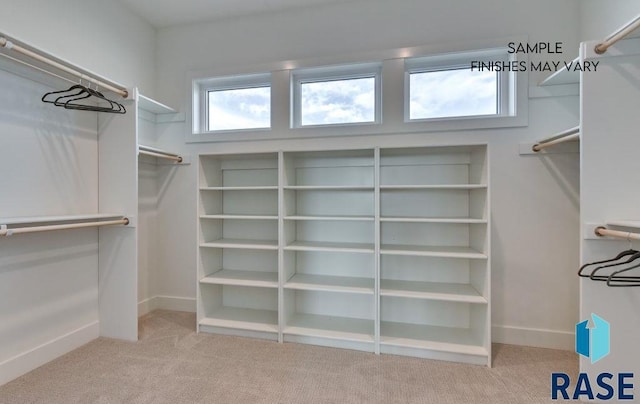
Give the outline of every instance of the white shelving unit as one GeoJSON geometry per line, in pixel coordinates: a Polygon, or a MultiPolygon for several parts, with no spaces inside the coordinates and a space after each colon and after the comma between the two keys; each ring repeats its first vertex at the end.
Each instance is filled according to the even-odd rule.
{"type": "Polygon", "coordinates": [[[198,322],[200,331],[227,333],[271,339],[278,339],[279,331],[278,310],[279,292],[278,269],[279,265],[278,254],[279,250],[278,153],[254,155],[200,156],[199,189],[200,247],[198,277],[198,322]]]}
{"type": "Polygon", "coordinates": [[[490,365],[490,222],[488,156],[487,145],[289,152],[236,155],[200,155],[199,211],[200,227],[198,306],[199,330],[345,348],[490,365]]]}
{"type": "Polygon", "coordinates": [[[458,361],[490,365],[489,256],[489,217],[487,151],[485,146],[465,147],[415,148],[382,149],[380,153],[380,348],[380,352],[435,358],[441,358],[443,353],[453,354],[458,361]]]}

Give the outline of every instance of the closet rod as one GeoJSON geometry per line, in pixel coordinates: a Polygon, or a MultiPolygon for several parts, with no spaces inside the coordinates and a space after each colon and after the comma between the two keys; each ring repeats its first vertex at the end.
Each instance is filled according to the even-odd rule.
{"type": "Polygon", "coordinates": [[[9,236],[17,234],[36,233],[42,232],[62,230],[83,228],[92,227],[97,227],[119,225],[129,225],[129,219],[127,218],[116,220],[78,223],[72,224],[52,225],[42,226],[24,227],[12,229],[8,229],[6,225],[0,226],[0,236],[9,236]]]}
{"type": "Polygon", "coordinates": [[[139,150],[147,151],[161,154],[169,156],[180,157],[178,154],[174,153],[168,152],[164,150],[148,146],[143,145],[139,145],[139,150]]]}
{"type": "Polygon", "coordinates": [[[640,240],[640,234],[636,233],[614,230],[610,230],[603,226],[595,228],[595,235],[602,237],[610,237],[623,239],[630,240],[640,240]]]}
{"type": "Polygon", "coordinates": [[[39,54],[16,44],[4,37],[0,37],[0,47],[17,52],[43,63],[65,72],[82,80],[90,82],[98,86],[111,91],[122,96],[122,97],[127,98],[129,92],[125,89],[116,87],[93,77],[87,76],[87,75],[56,61],[39,54]]]}
{"type": "Polygon", "coordinates": [[[183,162],[183,158],[180,156],[174,155],[170,155],[156,152],[139,149],[139,154],[144,155],[171,160],[181,163],[183,162]]]}
{"type": "Polygon", "coordinates": [[[640,14],[638,16],[625,25],[605,39],[604,41],[596,45],[595,50],[596,54],[602,54],[606,52],[611,46],[631,33],[636,29],[640,28],[640,14]]]}
{"type": "Polygon", "coordinates": [[[546,148],[562,143],[570,141],[579,140],[580,127],[578,126],[562,132],[557,135],[547,139],[537,142],[532,148],[533,152],[538,152],[546,148]]]}

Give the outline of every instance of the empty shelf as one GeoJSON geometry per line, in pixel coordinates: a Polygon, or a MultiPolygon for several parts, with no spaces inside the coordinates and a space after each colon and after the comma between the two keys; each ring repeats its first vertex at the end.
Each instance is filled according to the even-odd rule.
{"type": "Polygon", "coordinates": [[[284,284],[284,288],[302,290],[316,290],[323,291],[344,292],[370,294],[374,294],[374,280],[369,278],[346,277],[334,276],[326,276],[302,274],[296,274],[284,284]]]}
{"type": "Polygon", "coordinates": [[[284,189],[291,190],[369,190],[373,191],[375,186],[367,186],[345,185],[321,185],[313,186],[309,185],[307,186],[285,186],[284,189]]]}
{"type": "Polygon", "coordinates": [[[475,289],[469,284],[446,283],[393,280],[381,279],[380,296],[389,296],[426,299],[431,300],[449,301],[471,303],[486,304],[487,300],[475,289]]]}
{"type": "Polygon", "coordinates": [[[487,220],[483,219],[467,218],[444,218],[422,217],[381,217],[380,220],[382,222],[395,222],[418,223],[440,223],[463,224],[486,224],[487,220]]]}
{"type": "Polygon", "coordinates": [[[382,321],[381,324],[381,334],[380,341],[381,345],[427,349],[437,351],[466,354],[480,356],[488,356],[488,351],[474,335],[470,329],[462,328],[445,327],[389,322],[382,321]]]}
{"type": "Polygon", "coordinates": [[[293,216],[285,216],[284,220],[310,221],[374,221],[374,216],[340,216],[336,215],[330,216],[320,216],[297,215],[293,216]]]}
{"type": "Polygon", "coordinates": [[[362,319],[326,316],[307,314],[295,314],[288,323],[283,332],[286,334],[295,335],[355,341],[362,342],[374,342],[374,321],[362,319]]]}
{"type": "Polygon", "coordinates": [[[201,247],[214,248],[224,248],[247,249],[274,250],[278,249],[278,240],[259,240],[237,239],[220,239],[214,241],[202,243],[200,245],[201,247]]]}
{"type": "Polygon", "coordinates": [[[221,270],[200,280],[200,284],[209,284],[232,285],[241,286],[278,288],[278,272],[272,272],[250,271],[228,270],[221,270]]]}
{"type": "Polygon", "coordinates": [[[349,252],[370,253],[374,252],[374,243],[351,243],[329,242],[303,241],[295,241],[285,247],[285,250],[300,251],[342,251],[349,252]]]}
{"type": "Polygon", "coordinates": [[[458,189],[462,190],[479,189],[483,189],[487,188],[487,184],[444,184],[440,185],[381,185],[380,188],[382,190],[418,190],[425,189],[423,190],[434,189],[450,189],[454,190],[458,189]]]}
{"type": "Polygon", "coordinates": [[[220,186],[216,187],[201,187],[200,190],[203,191],[251,191],[274,190],[278,190],[278,186],[220,186]]]}
{"type": "Polygon", "coordinates": [[[139,108],[155,114],[164,114],[177,113],[178,111],[172,108],[152,99],[140,94],[138,96],[139,108]]]}
{"type": "Polygon", "coordinates": [[[606,222],[607,226],[622,227],[638,229],[640,229],[640,221],[623,220],[619,220],[617,221],[612,221],[606,222]]]}
{"type": "Polygon", "coordinates": [[[468,247],[429,246],[409,245],[398,245],[382,244],[380,254],[395,255],[426,256],[435,257],[460,258],[479,259],[486,259],[488,255],[468,247]]]}
{"type": "Polygon", "coordinates": [[[277,220],[279,216],[275,215],[245,215],[223,214],[216,214],[214,215],[203,215],[199,217],[202,219],[229,219],[250,220],[277,220]]]}
{"type": "Polygon", "coordinates": [[[229,307],[222,307],[201,320],[198,325],[203,326],[230,328],[264,332],[278,332],[278,316],[277,311],[252,309],[229,307]]]}
{"type": "MultiPolygon", "coordinates": [[[[538,84],[541,86],[545,86],[567,84],[575,84],[579,83],[580,79],[580,71],[567,70],[567,65],[563,63],[561,68],[556,71],[543,80],[538,84]]],[[[579,63],[579,57],[573,60],[571,65],[572,67],[579,63]]]]}

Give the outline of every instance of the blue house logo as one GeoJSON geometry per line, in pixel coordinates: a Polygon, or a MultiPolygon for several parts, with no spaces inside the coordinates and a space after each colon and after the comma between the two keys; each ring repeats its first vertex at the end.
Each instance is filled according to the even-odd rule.
{"type": "Polygon", "coordinates": [[[607,356],[610,352],[610,324],[600,317],[592,313],[593,326],[589,327],[589,319],[576,324],[576,352],[585,357],[590,358],[592,364],[597,362],[607,356]]]}

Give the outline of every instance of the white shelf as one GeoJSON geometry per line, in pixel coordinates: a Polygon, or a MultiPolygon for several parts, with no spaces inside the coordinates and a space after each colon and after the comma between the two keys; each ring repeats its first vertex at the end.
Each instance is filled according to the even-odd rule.
{"type": "Polygon", "coordinates": [[[113,219],[116,220],[125,217],[123,214],[106,214],[88,214],[74,215],[52,216],[19,217],[0,218],[0,224],[9,225],[33,224],[40,223],[46,223],[63,222],[103,220],[113,219]]]}
{"type": "Polygon", "coordinates": [[[274,190],[278,190],[278,186],[222,186],[218,187],[201,187],[200,190],[203,191],[251,191],[274,190]]]}
{"type": "Polygon", "coordinates": [[[247,249],[272,250],[278,250],[278,240],[260,240],[238,239],[220,239],[214,241],[202,243],[200,245],[201,247],[212,248],[224,248],[247,249]]]}
{"type": "MultiPolygon", "coordinates": [[[[571,71],[567,70],[566,65],[562,62],[562,68],[553,73],[539,83],[539,86],[564,85],[562,84],[578,84],[580,79],[580,71],[571,71]]],[[[573,60],[573,62],[571,66],[575,66],[579,61],[579,56],[573,60]]]]}
{"type": "Polygon", "coordinates": [[[374,294],[374,280],[369,278],[344,277],[338,276],[326,276],[302,274],[296,274],[284,284],[284,289],[308,290],[355,293],[366,294],[374,294]]]}
{"type": "Polygon", "coordinates": [[[481,259],[486,259],[488,255],[468,247],[455,247],[439,246],[435,247],[429,246],[405,245],[400,245],[382,244],[380,254],[395,255],[426,256],[433,257],[481,259]]]}
{"type": "Polygon", "coordinates": [[[140,94],[139,93],[138,98],[139,103],[138,104],[139,108],[152,113],[157,114],[173,114],[179,112],[173,108],[147,97],[140,94]]]}
{"type": "Polygon", "coordinates": [[[199,321],[199,325],[204,326],[230,328],[264,332],[278,332],[278,315],[276,311],[252,309],[229,307],[223,307],[199,321]]]}
{"type": "Polygon", "coordinates": [[[231,285],[240,286],[259,287],[278,288],[278,272],[272,272],[250,271],[228,270],[221,270],[200,280],[200,284],[208,284],[231,285]]]}
{"type": "Polygon", "coordinates": [[[486,184],[444,184],[440,185],[381,185],[379,190],[428,190],[432,189],[453,190],[461,190],[484,189],[488,188],[486,184]]]}
{"type": "Polygon", "coordinates": [[[302,221],[373,221],[375,220],[374,216],[341,216],[337,215],[327,216],[317,216],[285,216],[283,220],[302,221]]]}
{"type": "Polygon", "coordinates": [[[482,356],[488,356],[488,352],[486,348],[480,344],[476,340],[469,329],[411,324],[390,322],[382,322],[380,326],[381,328],[381,334],[380,341],[381,345],[415,348],[454,353],[482,356]]]}
{"type": "Polygon", "coordinates": [[[328,185],[326,186],[284,186],[284,190],[334,190],[338,191],[345,190],[368,190],[373,191],[375,186],[366,186],[344,185],[336,185],[334,186],[328,185]]]}
{"type": "Polygon", "coordinates": [[[374,253],[374,244],[362,243],[349,243],[327,242],[295,241],[285,247],[284,250],[297,251],[342,251],[347,252],[370,253],[374,253]]]}
{"type": "Polygon", "coordinates": [[[382,222],[392,222],[415,223],[434,223],[467,224],[486,224],[487,220],[483,219],[465,218],[440,218],[418,217],[381,217],[380,220],[382,222]]]}
{"type": "Polygon", "coordinates": [[[406,281],[382,279],[380,289],[380,296],[387,296],[433,300],[459,302],[479,304],[487,304],[487,299],[482,296],[478,291],[468,284],[444,283],[428,282],[406,281]]]}
{"type": "Polygon", "coordinates": [[[374,321],[354,318],[335,317],[307,314],[296,314],[289,320],[288,324],[284,329],[284,334],[334,339],[362,342],[374,342],[374,321]]]}
{"type": "Polygon", "coordinates": [[[244,215],[222,214],[218,214],[216,215],[201,215],[200,218],[203,219],[207,219],[211,220],[216,219],[228,219],[251,220],[278,220],[278,215],[244,215]]]}
{"type": "Polygon", "coordinates": [[[640,221],[624,220],[619,220],[617,221],[610,221],[605,224],[608,226],[621,227],[637,229],[640,229],[640,221]]]}

